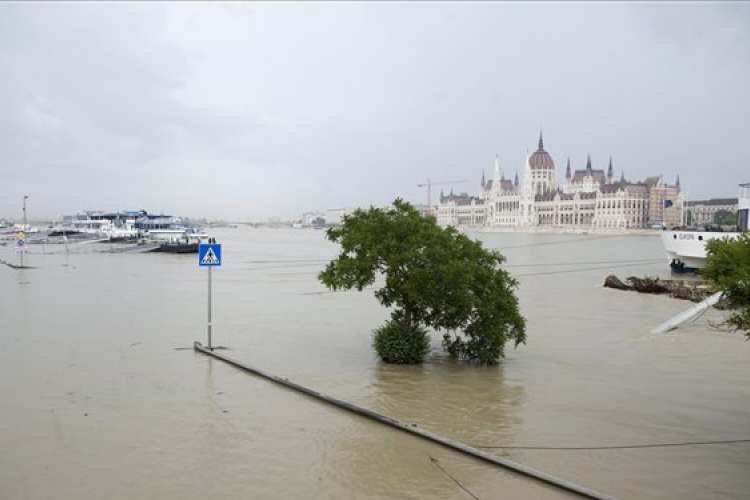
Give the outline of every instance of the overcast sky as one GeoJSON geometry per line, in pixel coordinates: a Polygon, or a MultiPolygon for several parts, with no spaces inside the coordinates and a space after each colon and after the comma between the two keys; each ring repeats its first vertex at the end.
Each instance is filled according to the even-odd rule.
{"type": "Polygon", "coordinates": [[[297,219],[305,212],[325,208],[384,205],[398,196],[419,204],[427,201],[425,182],[465,181],[433,186],[433,200],[442,188],[477,194],[482,172],[491,177],[496,154],[507,177],[522,173],[526,155],[537,148],[540,127],[561,181],[568,156],[574,169],[582,169],[589,153],[595,168],[606,168],[611,154],[616,175],[634,181],[661,174],[672,184],[678,174],[688,198],[737,197],[738,183],[750,181],[750,3],[395,3],[97,3],[0,3],[0,8],[0,216],[21,219],[23,196],[28,195],[29,217],[58,217],[78,211],[140,209],[190,216],[238,220],[297,219]]]}

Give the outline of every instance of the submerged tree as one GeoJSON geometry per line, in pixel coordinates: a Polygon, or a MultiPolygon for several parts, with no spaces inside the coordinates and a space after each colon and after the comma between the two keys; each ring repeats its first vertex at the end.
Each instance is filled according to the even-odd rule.
{"type": "Polygon", "coordinates": [[[440,228],[433,216],[424,216],[407,202],[397,198],[391,209],[360,209],[345,217],[341,226],[327,230],[327,239],[341,245],[341,252],[319,275],[320,281],[331,289],[361,289],[374,283],[378,275],[384,276],[384,285],[375,291],[375,296],[382,305],[393,308],[390,321],[374,331],[373,345],[382,359],[388,362],[405,363],[421,362],[428,348],[427,327],[444,331],[443,346],[452,356],[478,361],[484,364],[496,364],[503,355],[505,342],[514,341],[515,346],[526,341],[525,319],[521,316],[515,291],[517,283],[501,266],[505,259],[499,252],[484,249],[481,243],[471,239],[452,228],[440,228]]]}
{"type": "Polygon", "coordinates": [[[706,243],[707,257],[706,265],[701,271],[704,276],[722,290],[727,298],[732,313],[727,322],[736,329],[745,331],[746,335],[750,340],[750,232],[745,232],[735,239],[723,238],[718,238],[710,240],[706,243]]]}

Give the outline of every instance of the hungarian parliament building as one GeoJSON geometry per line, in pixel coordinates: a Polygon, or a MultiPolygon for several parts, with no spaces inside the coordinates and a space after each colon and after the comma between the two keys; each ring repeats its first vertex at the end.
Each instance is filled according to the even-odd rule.
{"type": "Polygon", "coordinates": [[[683,218],[683,202],[678,176],[674,185],[665,183],[662,176],[649,177],[639,182],[626,181],[623,172],[618,179],[614,174],[611,156],[607,170],[593,168],[590,155],[583,169],[572,170],[569,159],[562,184],[557,182],[555,163],[544,147],[543,139],[540,133],[538,149],[527,157],[522,180],[516,174],[513,180],[505,178],[496,157],[493,177],[487,181],[483,173],[478,196],[446,194],[441,193],[440,201],[435,211],[438,223],[445,226],[497,229],[503,228],[529,230],[549,228],[567,228],[578,231],[593,230],[622,230],[681,226],[683,218]]]}

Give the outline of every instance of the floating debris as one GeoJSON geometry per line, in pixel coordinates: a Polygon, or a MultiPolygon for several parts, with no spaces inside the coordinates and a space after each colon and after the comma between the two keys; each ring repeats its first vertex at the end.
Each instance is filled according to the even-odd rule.
{"type": "MultiPolygon", "coordinates": [[[[628,277],[624,282],[614,275],[610,275],[605,278],[604,287],[622,290],[630,290],[637,291],[641,293],[660,294],[668,294],[674,298],[696,302],[701,302],[716,292],[716,290],[707,281],[698,279],[663,279],[656,277],[648,277],[640,278],[633,276],[628,277]]],[[[715,307],[722,308],[723,300],[715,307]]]]}

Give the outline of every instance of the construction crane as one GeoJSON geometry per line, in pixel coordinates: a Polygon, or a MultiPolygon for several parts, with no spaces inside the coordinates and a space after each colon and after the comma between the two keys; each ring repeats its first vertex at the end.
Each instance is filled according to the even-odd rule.
{"type": "Polygon", "coordinates": [[[432,213],[431,190],[432,186],[439,185],[456,184],[465,182],[465,180],[445,181],[433,182],[428,178],[426,183],[417,184],[417,187],[427,187],[427,197],[428,209],[430,213],[432,213]]]}

